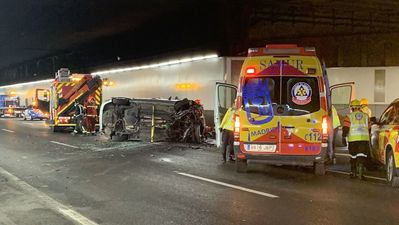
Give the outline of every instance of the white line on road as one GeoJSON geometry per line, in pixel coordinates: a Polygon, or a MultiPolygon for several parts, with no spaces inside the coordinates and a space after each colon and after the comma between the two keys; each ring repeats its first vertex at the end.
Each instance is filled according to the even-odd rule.
{"type": "MultiPolygon", "coordinates": [[[[326,170],[326,171],[334,173],[347,175],[351,174],[349,172],[334,170],[326,170]]],[[[378,180],[383,181],[387,181],[385,180],[387,179],[383,178],[372,176],[365,175],[364,177],[366,178],[378,180]]]]}
{"type": "Polygon", "coordinates": [[[52,143],[64,146],[74,148],[76,149],[79,148],[79,147],[72,145],[67,144],[55,141],[49,141],[52,143]]]}
{"type": "Polygon", "coordinates": [[[279,198],[279,196],[259,191],[254,190],[239,186],[226,183],[210,179],[194,175],[186,173],[175,171],[178,174],[184,176],[189,177],[200,180],[205,181],[211,183],[217,184],[223,186],[228,187],[239,190],[251,193],[256,194],[267,197],[272,198],[279,198]]]}
{"type": "Polygon", "coordinates": [[[14,133],[16,132],[11,130],[5,129],[0,129],[6,132],[13,133],[14,133]]]}
{"type": "Polygon", "coordinates": [[[346,153],[335,153],[336,156],[340,156],[351,157],[351,155],[346,153]]]}
{"type": "Polygon", "coordinates": [[[97,223],[84,216],[78,212],[74,211],[72,208],[66,206],[59,202],[42,192],[20,179],[7,171],[0,166],[0,174],[6,177],[25,192],[34,196],[40,201],[52,210],[59,213],[71,221],[76,224],[87,225],[98,225],[97,223]]]}

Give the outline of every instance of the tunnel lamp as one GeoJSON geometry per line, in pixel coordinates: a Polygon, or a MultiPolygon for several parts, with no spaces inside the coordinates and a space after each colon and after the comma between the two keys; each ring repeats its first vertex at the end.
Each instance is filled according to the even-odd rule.
{"type": "Polygon", "coordinates": [[[114,86],[115,82],[111,80],[107,79],[109,78],[104,78],[103,81],[103,86],[110,87],[110,86],[114,86]]]}
{"type": "Polygon", "coordinates": [[[165,66],[168,66],[177,64],[190,62],[204,60],[209,59],[216,58],[219,56],[216,54],[209,54],[211,55],[200,56],[189,58],[185,58],[177,60],[172,60],[165,62],[147,65],[130,67],[115,69],[108,70],[95,72],[91,73],[94,75],[99,75],[117,73],[132,71],[145,69],[154,68],[165,66]]]}
{"type": "Polygon", "coordinates": [[[194,90],[198,89],[198,85],[194,83],[177,83],[175,86],[176,90],[194,90]]]}

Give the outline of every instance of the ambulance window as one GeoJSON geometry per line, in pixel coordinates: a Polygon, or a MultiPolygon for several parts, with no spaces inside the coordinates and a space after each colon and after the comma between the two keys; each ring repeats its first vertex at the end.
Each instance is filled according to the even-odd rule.
{"type": "Polygon", "coordinates": [[[261,115],[273,115],[273,104],[279,104],[279,77],[255,77],[253,78],[247,78],[244,84],[243,89],[243,104],[245,111],[261,115]]]}
{"type": "Polygon", "coordinates": [[[316,111],[320,110],[320,103],[319,90],[318,85],[317,78],[311,77],[300,77],[296,78],[284,78],[283,82],[287,84],[286,88],[282,87],[286,90],[286,95],[284,96],[291,112],[287,115],[299,115],[316,112],[316,111]]]}

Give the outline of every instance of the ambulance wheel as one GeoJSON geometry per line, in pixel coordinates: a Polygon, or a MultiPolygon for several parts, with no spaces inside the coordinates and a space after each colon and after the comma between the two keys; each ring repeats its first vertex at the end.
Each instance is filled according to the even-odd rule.
{"type": "Polygon", "coordinates": [[[247,164],[246,160],[244,160],[236,159],[235,164],[236,172],[242,173],[246,173],[247,171],[247,164]]]}
{"type": "Polygon", "coordinates": [[[314,165],[314,174],[318,176],[322,176],[325,175],[326,170],[325,167],[325,163],[323,162],[315,162],[314,165]]]}
{"type": "Polygon", "coordinates": [[[123,134],[119,135],[112,135],[111,138],[112,141],[127,141],[128,139],[128,135],[126,134],[123,134]]]}
{"type": "Polygon", "coordinates": [[[116,105],[123,105],[125,106],[130,105],[130,100],[127,98],[112,98],[112,103],[116,105]]]}
{"type": "Polygon", "coordinates": [[[386,171],[386,178],[388,183],[393,187],[399,187],[399,179],[396,167],[395,162],[394,156],[392,151],[391,150],[387,152],[387,156],[386,171]]]}

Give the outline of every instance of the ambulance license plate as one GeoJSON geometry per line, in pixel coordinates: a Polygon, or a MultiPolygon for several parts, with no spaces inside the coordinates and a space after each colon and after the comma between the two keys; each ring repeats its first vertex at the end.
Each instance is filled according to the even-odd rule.
{"type": "Polygon", "coordinates": [[[246,151],[267,152],[275,152],[276,150],[276,145],[264,144],[260,145],[256,144],[248,144],[246,149],[248,150],[246,151]]]}

